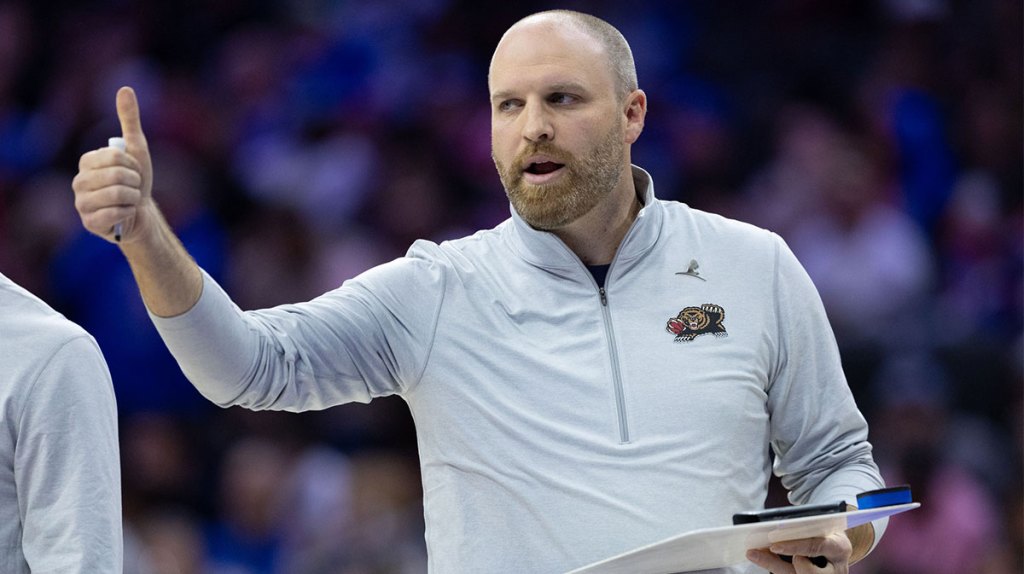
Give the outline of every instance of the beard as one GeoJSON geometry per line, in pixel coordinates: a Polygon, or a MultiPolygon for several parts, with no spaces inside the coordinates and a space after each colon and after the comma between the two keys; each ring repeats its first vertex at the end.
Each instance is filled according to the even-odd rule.
{"type": "Polygon", "coordinates": [[[621,177],[621,167],[624,155],[624,130],[617,122],[588,156],[579,159],[547,141],[532,144],[517,155],[509,167],[499,161],[492,150],[492,156],[502,183],[513,207],[523,220],[536,229],[550,231],[564,227],[588,213],[604,198],[611,194],[621,177]],[[538,185],[530,184],[524,180],[523,173],[527,159],[536,154],[543,154],[562,165],[563,175],[555,182],[538,185]]]}

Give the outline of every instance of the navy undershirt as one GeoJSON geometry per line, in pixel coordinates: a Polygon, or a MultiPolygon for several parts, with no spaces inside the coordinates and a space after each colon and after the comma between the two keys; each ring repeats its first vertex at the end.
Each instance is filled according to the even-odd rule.
{"type": "Polygon", "coordinates": [[[599,288],[604,287],[605,281],[610,265],[609,263],[604,265],[588,265],[587,267],[594,278],[599,288]]]}

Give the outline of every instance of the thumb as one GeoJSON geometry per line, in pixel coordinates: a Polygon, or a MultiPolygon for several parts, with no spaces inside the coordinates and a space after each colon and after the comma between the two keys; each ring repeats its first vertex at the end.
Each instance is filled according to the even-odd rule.
{"type": "Polygon", "coordinates": [[[141,124],[138,102],[134,90],[129,87],[123,87],[118,90],[116,97],[116,106],[123,136],[129,149],[144,148],[146,144],[141,124]]]}
{"type": "Polygon", "coordinates": [[[118,90],[116,97],[116,106],[125,145],[125,151],[138,162],[139,173],[142,179],[141,188],[143,198],[149,197],[152,189],[152,164],[145,136],[142,130],[138,102],[134,90],[129,87],[123,87],[118,90]]]}

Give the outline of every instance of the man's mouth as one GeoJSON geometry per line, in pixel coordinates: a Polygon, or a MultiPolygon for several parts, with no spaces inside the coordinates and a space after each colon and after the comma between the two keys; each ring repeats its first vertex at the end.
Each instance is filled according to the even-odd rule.
{"type": "Polygon", "coordinates": [[[551,173],[563,167],[565,165],[548,161],[531,163],[527,167],[525,171],[530,174],[541,175],[551,173]]]}
{"type": "Polygon", "coordinates": [[[524,170],[524,178],[528,183],[536,185],[545,183],[559,176],[565,165],[560,163],[549,161],[530,162],[524,170]]]}

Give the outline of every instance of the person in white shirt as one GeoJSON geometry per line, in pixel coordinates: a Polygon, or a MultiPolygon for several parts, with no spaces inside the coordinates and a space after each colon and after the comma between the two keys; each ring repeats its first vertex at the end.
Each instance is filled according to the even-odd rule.
{"type": "Polygon", "coordinates": [[[51,573],[74,574],[106,574],[122,572],[122,526],[116,402],[110,376],[99,347],[88,333],[0,273],[0,517],[0,572],[7,574],[51,573]]]}

